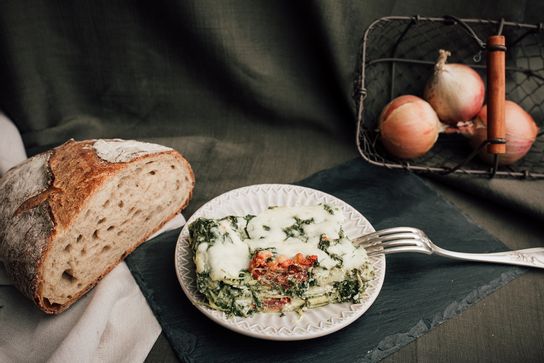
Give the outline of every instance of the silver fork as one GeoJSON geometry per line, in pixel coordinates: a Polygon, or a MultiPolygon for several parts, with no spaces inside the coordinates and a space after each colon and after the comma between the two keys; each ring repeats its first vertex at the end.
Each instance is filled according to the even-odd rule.
{"type": "Polygon", "coordinates": [[[424,232],[416,228],[408,227],[397,227],[382,230],[356,238],[353,243],[362,245],[366,250],[369,256],[407,252],[423,253],[429,255],[435,254],[441,256],[462,260],[483,262],[515,265],[540,268],[544,268],[544,247],[533,248],[503,252],[491,253],[465,253],[450,251],[439,247],[432,242],[424,232]]]}

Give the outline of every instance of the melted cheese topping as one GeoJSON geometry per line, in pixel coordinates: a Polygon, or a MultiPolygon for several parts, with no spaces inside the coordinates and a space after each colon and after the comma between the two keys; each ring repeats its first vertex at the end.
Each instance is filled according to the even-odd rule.
{"type": "MultiPolygon", "coordinates": [[[[238,234],[227,221],[222,221],[219,226],[220,236],[211,247],[201,248],[202,244],[198,247],[196,258],[203,262],[207,263],[210,268],[208,270],[212,280],[235,279],[239,277],[240,271],[247,269],[250,261],[250,253],[248,245],[242,240],[238,234]]],[[[198,264],[195,259],[197,267],[197,272],[203,272],[206,267],[198,264]]]]}
{"type": "MultiPolygon", "coordinates": [[[[367,259],[366,251],[361,247],[354,247],[350,240],[343,236],[341,224],[345,218],[338,209],[323,205],[316,206],[290,207],[276,207],[268,209],[251,219],[247,224],[246,228],[240,228],[240,223],[234,223],[228,220],[221,220],[216,231],[216,239],[207,243],[201,243],[197,248],[195,259],[196,268],[198,273],[209,272],[211,280],[235,279],[239,277],[241,271],[248,269],[250,257],[257,249],[274,249],[277,255],[291,258],[299,253],[309,256],[314,255],[318,256],[319,267],[328,270],[338,267],[342,271],[348,271],[353,269],[362,268],[367,259]],[[319,245],[323,235],[331,244],[326,248],[320,249],[319,245]]],[[[340,279],[343,275],[334,274],[338,279],[325,272],[322,277],[334,280],[340,279]]]]}

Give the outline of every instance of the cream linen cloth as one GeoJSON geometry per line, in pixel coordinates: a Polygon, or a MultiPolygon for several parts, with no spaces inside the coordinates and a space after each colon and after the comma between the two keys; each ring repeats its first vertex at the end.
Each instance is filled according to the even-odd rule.
{"type": "MultiPolygon", "coordinates": [[[[124,261],[105,277],[94,289],[65,312],[55,316],[48,316],[37,309],[30,300],[23,297],[11,284],[5,275],[4,267],[0,262],[0,362],[143,362],[162,330],[124,261]]],[[[4,115],[0,113],[0,174],[25,159],[26,155],[21,138],[16,128],[4,115]]],[[[179,227],[185,223],[183,216],[179,215],[156,234],[179,227]]]]}

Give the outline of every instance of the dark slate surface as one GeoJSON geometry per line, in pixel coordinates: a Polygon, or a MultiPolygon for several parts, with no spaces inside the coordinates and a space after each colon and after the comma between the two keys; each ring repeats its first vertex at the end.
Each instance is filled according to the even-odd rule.
{"type": "MultiPolygon", "coordinates": [[[[505,266],[457,262],[438,257],[413,254],[392,255],[387,257],[386,279],[379,297],[365,315],[346,328],[328,336],[308,341],[288,342],[270,342],[242,336],[215,324],[193,307],[180,288],[174,269],[174,250],[179,230],[174,230],[149,241],[128,257],[127,262],[172,346],[183,362],[240,361],[329,362],[376,361],[395,351],[442,322],[454,316],[522,273],[523,269],[505,266]]],[[[506,250],[504,245],[485,231],[465,218],[454,206],[444,200],[418,177],[407,173],[372,167],[360,160],[353,161],[316,174],[298,183],[332,194],[346,201],[365,215],[376,229],[404,225],[422,228],[439,246],[470,252],[488,252],[506,250]]]]}

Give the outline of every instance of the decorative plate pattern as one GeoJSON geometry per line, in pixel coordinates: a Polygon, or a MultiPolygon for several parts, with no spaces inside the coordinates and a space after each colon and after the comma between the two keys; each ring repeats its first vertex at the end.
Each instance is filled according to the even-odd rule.
{"type": "Polygon", "coordinates": [[[230,215],[238,215],[257,214],[271,206],[302,206],[323,203],[339,207],[346,218],[343,228],[350,239],[375,231],[367,219],[351,206],[337,198],[317,190],[299,186],[279,184],[263,184],[236,189],[216,197],[201,207],[187,222],[178,239],[175,252],[175,264],[177,276],[183,290],[192,303],[209,318],[221,325],[236,332],[253,337],[271,340],[299,340],[315,338],[332,333],[350,324],[362,315],[371,305],[378,295],[385,277],[385,259],[383,255],[370,259],[375,271],[375,277],[370,283],[360,303],[356,304],[347,303],[327,305],[319,308],[309,309],[300,315],[295,312],[288,312],[282,316],[277,313],[259,313],[249,317],[228,317],[225,313],[208,308],[202,304],[203,298],[197,291],[195,281],[195,267],[189,241],[188,225],[199,217],[220,218],[230,215]]]}

